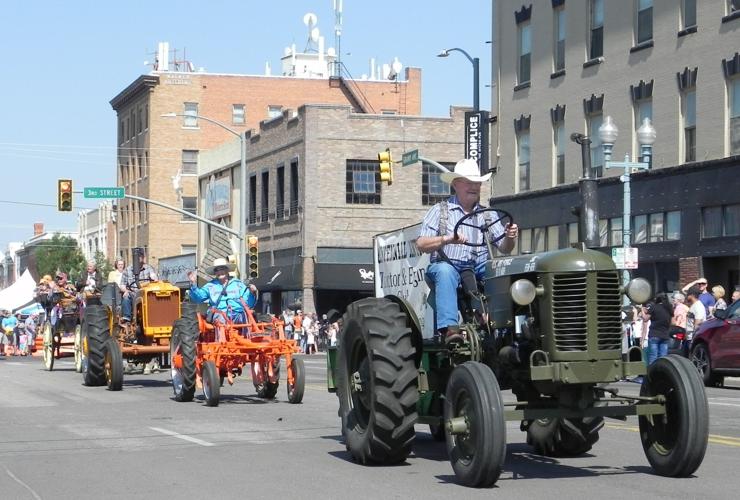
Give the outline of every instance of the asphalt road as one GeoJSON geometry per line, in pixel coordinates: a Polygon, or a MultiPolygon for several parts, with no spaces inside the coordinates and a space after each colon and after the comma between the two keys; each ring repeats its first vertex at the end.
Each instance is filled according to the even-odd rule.
{"type": "MultiPolygon", "coordinates": [[[[641,448],[635,418],[624,422],[609,420],[591,454],[573,459],[551,459],[532,454],[515,422],[507,427],[508,450],[503,474],[493,490],[468,489],[457,485],[443,445],[432,440],[425,427],[419,425],[413,454],[405,464],[392,467],[367,467],[353,463],[340,440],[336,396],[325,391],[325,357],[306,356],[307,386],[303,404],[291,405],[282,386],[275,402],[259,400],[248,377],[237,379],[236,385],[223,387],[220,407],[206,407],[200,395],[191,404],[173,401],[169,372],[126,376],[121,393],[81,385],[81,376],[73,371],[71,360],[59,360],[53,372],[45,372],[38,358],[0,358],[0,499],[237,498],[487,498],[546,498],[561,497],[636,498],[733,498],[740,489],[740,383],[730,378],[728,388],[708,389],[711,419],[710,442],[704,463],[693,478],[669,479],[653,475],[641,448]]],[[[638,392],[637,384],[619,383],[621,392],[638,392]]]]}

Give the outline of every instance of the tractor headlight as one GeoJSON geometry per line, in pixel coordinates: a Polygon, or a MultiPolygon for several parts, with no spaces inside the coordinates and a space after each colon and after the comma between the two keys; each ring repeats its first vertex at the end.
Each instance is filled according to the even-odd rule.
{"type": "Polygon", "coordinates": [[[518,305],[525,306],[531,304],[535,299],[537,292],[535,285],[530,281],[526,279],[519,279],[512,284],[510,288],[510,293],[512,298],[518,305]]]}
{"type": "Polygon", "coordinates": [[[632,302],[639,304],[645,304],[651,297],[651,287],[648,281],[643,278],[635,278],[630,281],[625,288],[625,292],[632,302]]]}

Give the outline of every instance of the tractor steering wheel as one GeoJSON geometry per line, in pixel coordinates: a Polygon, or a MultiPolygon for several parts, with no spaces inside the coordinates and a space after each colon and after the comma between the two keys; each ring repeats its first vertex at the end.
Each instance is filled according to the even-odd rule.
{"type": "MultiPolygon", "coordinates": [[[[486,236],[489,229],[494,225],[502,221],[507,221],[503,223],[504,227],[508,224],[514,224],[513,216],[507,211],[490,207],[486,207],[471,212],[463,216],[455,225],[453,231],[454,238],[457,239],[458,235],[458,227],[465,226],[480,230],[484,235],[482,243],[474,243],[466,242],[461,244],[471,247],[481,247],[486,245],[486,236]],[[478,225],[466,222],[466,221],[486,212],[493,212],[497,213],[497,218],[489,222],[484,221],[483,225],[478,225]]],[[[491,240],[491,244],[495,244],[505,237],[505,232],[491,240]]]]}

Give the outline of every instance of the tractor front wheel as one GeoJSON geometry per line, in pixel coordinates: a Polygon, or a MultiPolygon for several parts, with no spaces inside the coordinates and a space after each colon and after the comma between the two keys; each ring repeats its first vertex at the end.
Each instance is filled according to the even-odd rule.
{"type": "Polygon", "coordinates": [[[674,355],[659,358],[649,367],[647,377],[641,388],[640,397],[664,396],[666,414],[639,416],[640,437],[646,456],[652,467],[657,474],[670,477],[687,477],[694,473],[702,463],[707,448],[709,420],[707,399],[702,381],[695,367],[685,358],[674,355]]]}
{"type": "Polygon", "coordinates": [[[196,341],[199,334],[197,322],[194,318],[183,316],[183,318],[176,320],[173,325],[170,348],[171,376],[175,400],[179,402],[187,402],[192,401],[195,393],[196,377],[196,341]]]}
{"type": "Polygon", "coordinates": [[[74,335],[74,364],[76,373],[82,373],[83,366],[82,345],[82,327],[79,323],[75,326],[74,335]]]}
{"type": "Polygon", "coordinates": [[[446,440],[448,454],[455,474],[461,484],[471,487],[490,487],[496,482],[500,475],[506,452],[506,427],[503,402],[499,385],[491,369],[482,363],[469,361],[455,368],[450,376],[446,390],[444,408],[445,423],[448,426],[446,440]]]}
{"type": "Polygon", "coordinates": [[[203,386],[203,391],[206,405],[213,407],[218,406],[220,398],[220,383],[218,369],[213,361],[208,360],[203,362],[201,370],[201,375],[203,386]]]}
{"type": "Polygon", "coordinates": [[[366,298],[350,304],[344,316],[341,340],[337,355],[337,394],[339,398],[341,420],[347,448],[357,462],[364,463],[392,464],[404,461],[410,453],[415,434],[414,424],[417,418],[416,406],[418,401],[417,378],[418,374],[415,364],[416,351],[412,341],[412,333],[406,316],[400,309],[398,304],[384,298],[366,298]]]}
{"type": "Polygon", "coordinates": [[[305,368],[303,359],[293,357],[288,370],[291,373],[293,378],[293,384],[287,383],[287,387],[288,401],[293,404],[301,403],[304,394],[305,386],[305,368]]]}
{"type": "Polygon", "coordinates": [[[55,348],[54,341],[53,330],[51,325],[48,321],[44,324],[43,337],[43,357],[44,367],[49,371],[53,370],[54,362],[54,352],[55,348]]]}
{"type": "Polygon", "coordinates": [[[119,391],[122,389],[123,377],[123,363],[121,350],[120,346],[116,340],[112,338],[109,338],[106,343],[106,348],[104,365],[105,377],[108,388],[112,391],[119,391]]]}

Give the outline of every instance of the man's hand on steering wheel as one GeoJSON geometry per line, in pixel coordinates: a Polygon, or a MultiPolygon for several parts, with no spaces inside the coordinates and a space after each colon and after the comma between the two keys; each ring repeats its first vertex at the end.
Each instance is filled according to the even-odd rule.
{"type": "Polygon", "coordinates": [[[481,232],[485,235],[481,243],[470,243],[464,240],[461,244],[473,247],[479,247],[487,245],[485,241],[489,229],[497,223],[504,223],[504,232],[497,237],[489,239],[491,243],[495,244],[506,237],[513,239],[518,235],[518,227],[514,222],[513,218],[509,212],[491,207],[486,207],[474,211],[467,214],[460,219],[454,227],[453,232],[453,241],[460,239],[462,235],[459,229],[463,226],[472,228],[481,232]],[[482,224],[468,222],[473,218],[487,212],[492,212],[496,214],[490,221],[486,221],[482,224]]]}

